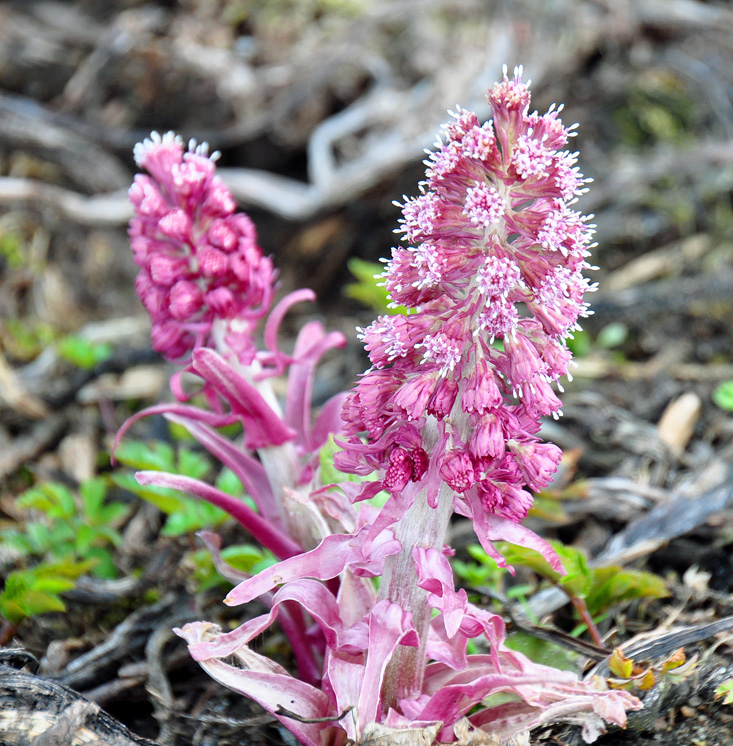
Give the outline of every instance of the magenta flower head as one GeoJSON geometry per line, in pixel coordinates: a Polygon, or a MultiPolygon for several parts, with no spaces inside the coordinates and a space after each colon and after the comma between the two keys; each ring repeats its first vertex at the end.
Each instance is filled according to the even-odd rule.
{"type": "Polygon", "coordinates": [[[181,138],[170,132],[162,136],[154,131],[150,138],[137,145],[134,152],[137,165],[149,173],[137,175],[129,193],[135,212],[129,231],[135,262],[141,269],[136,281],[137,292],[152,319],[152,346],[170,361],[185,362],[196,347],[214,346],[211,335],[222,334],[228,339],[223,340],[244,364],[249,364],[255,351],[251,343],[251,331],[258,320],[266,314],[271,304],[275,277],[271,260],[263,255],[258,245],[255,227],[249,217],[236,211],[236,203],[230,191],[215,173],[216,152],[208,156],[208,146],[191,141],[186,151],[181,138]]]}
{"type": "Polygon", "coordinates": [[[547,486],[562,455],[556,446],[538,441],[540,417],[560,414],[560,402],[551,384],[567,374],[571,354],[564,342],[588,311],[582,295],[590,288],[584,272],[594,226],[571,206],[586,182],[575,165],[577,154],[564,150],[574,127],[564,127],[554,106],[545,114],[529,113],[530,94],[518,68],[512,80],[506,77],[488,94],[494,120],[481,124],[474,113],[458,110],[444,130],[445,139],[429,157],[426,180],[420,186],[421,194],[402,205],[401,231],[409,247],[394,249],[382,277],[394,304],[408,307],[409,315],[382,316],[361,332],[372,363],[345,404],[344,416],[352,438],[340,462],[343,469],[380,469],[384,487],[395,495],[422,479],[430,501],[443,481],[455,494],[455,509],[482,524],[496,516],[518,524],[532,505],[531,492],[547,486]]]}

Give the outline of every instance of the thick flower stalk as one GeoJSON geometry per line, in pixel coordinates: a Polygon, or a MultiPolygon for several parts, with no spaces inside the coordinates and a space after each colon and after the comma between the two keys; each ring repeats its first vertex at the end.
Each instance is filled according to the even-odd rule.
{"type": "Polygon", "coordinates": [[[341,485],[342,497],[324,487],[331,513],[352,529],[328,536],[310,552],[287,559],[236,586],[225,601],[234,606],[272,592],[271,612],[227,634],[203,621],[176,631],[188,641],[192,655],[215,679],[263,704],[307,746],[336,746],[384,735],[391,729],[420,731],[400,736],[424,743],[451,741],[474,742],[473,729],[483,729],[503,740],[538,724],[559,720],[580,723],[589,742],[603,731],[603,721],[625,723],[625,710],[641,707],[633,696],[533,662],[505,647],[502,618],[470,604],[465,590],[455,590],[445,540],[452,512],[471,517],[484,549],[505,564],[491,542],[502,539],[537,549],[559,570],[563,568],[549,544],[520,524],[532,504],[532,492],[546,487],[560,459],[560,449],[539,439],[540,417],[559,414],[560,404],[552,385],[565,374],[571,357],[564,341],[587,311],[583,296],[592,225],[571,206],[586,184],[575,165],[575,155],[563,150],[572,129],[564,127],[555,108],[543,115],[529,113],[530,95],[519,69],[489,92],[494,119],[482,125],[471,112],[458,111],[429,160],[421,195],[404,203],[402,226],[408,248],[395,249],[382,277],[394,303],[408,307],[407,315],[383,316],[361,333],[372,363],[344,404],[347,439],[336,459],[339,469],[377,479],[341,485]],[[306,685],[251,649],[248,644],[278,616],[281,604],[293,602],[305,608],[325,635],[326,645],[322,691],[306,685]],[[468,656],[467,644],[478,637],[489,653],[468,656]],[[380,509],[369,501],[382,489],[390,496],[380,509]],[[509,695],[503,704],[485,704],[489,696],[509,695]],[[368,578],[382,576],[378,591],[368,578]],[[329,582],[341,578],[337,593],[329,582]]]}

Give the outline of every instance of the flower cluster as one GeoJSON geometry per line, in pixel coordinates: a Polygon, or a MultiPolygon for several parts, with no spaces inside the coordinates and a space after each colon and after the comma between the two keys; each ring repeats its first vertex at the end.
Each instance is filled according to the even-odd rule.
{"type": "Polygon", "coordinates": [[[170,132],[162,136],[155,132],[135,149],[135,161],[148,175],[138,173],[129,194],[136,212],[128,230],[135,261],[141,270],[136,279],[136,289],[152,320],[152,342],[154,349],[170,360],[185,360],[193,349],[211,344],[213,322],[217,319],[236,321],[229,342],[243,362],[250,363],[254,353],[251,337],[252,327],[269,311],[275,276],[271,260],[258,247],[255,226],[247,215],[235,212],[236,204],[229,190],[215,173],[217,152],[208,157],[208,147],[191,141],[186,152],[181,138],[170,132]]]}
{"type": "MultiPolygon", "coordinates": [[[[182,366],[171,379],[171,388],[178,402],[152,406],[129,418],[117,434],[116,444],[139,418],[158,414],[186,428],[203,447],[238,477],[256,508],[201,480],[159,472],[138,472],[139,483],[180,490],[226,510],[265,548],[282,560],[303,554],[330,534],[329,517],[319,506],[319,451],[333,434],[341,433],[342,393],[331,398],[313,419],[311,409],[315,371],[324,352],[347,343],[343,333],[327,332],[317,320],[303,326],[289,355],[278,348],[279,325],[293,304],[314,299],[312,290],[293,291],[271,308],[276,277],[271,260],[261,254],[252,220],[237,210],[233,197],[216,173],[216,153],[209,158],[207,145],[190,144],[187,152],[178,136],[154,134],[134,149],[138,165],[149,173],[137,176],[129,194],[135,210],[129,232],[136,263],[142,268],[135,285],[152,321],[152,347],[182,366]],[[205,406],[192,405],[179,380],[184,371],[202,380],[205,406]],[[286,372],[289,378],[284,408],[275,395],[269,379],[286,372]],[[228,439],[217,428],[237,423],[243,431],[241,444],[228,439]],[[265,349],[256,342],[256,331],[261,331],[265,349]]],[[[280,613],[279,621],[292,646],[302,680],[316,684],[321,680],[323,637],[310,629],[302,610],[291,605],[280,613]]],[[[218,537],[208,534],[204,538],[223,572],[239,580],[243,579],[217,556],[218,537]]]]}
{"type": "Polygon", "coordinates": [[[583,296],[590,286],[583,274],[593,231],[586,218],[571,207],[586,182],[575,165],[577,154],[563,150],[573,129],[563,125],[555,108],[542,115],[529,113],[530,93],[518,72],[512,80],[506,77],[489,94],[494,120],[481,125],[475,114],[460,109],[444,129],[445,139],[430,156],[421,194],[402,205],[401,231],[410,247],[395,249],[382,277],[393,302],[413,311],[408,315],[383,316],[361,332],[372,363],[347,402],[345,418],[351,438],[340,463],[345,470],[382,470],[384,487],[394,494],[427,475],[426,425],[432,417],[439,429],[439,444],[430,457],[439,460],[437,474],[456,494],[456,510],[469,516],[478,509],[519,523],[533,502],[530,492],[545,488],[560,459],[560,449],[537,439],[540,417],[559,414],[561,404],[551,384],[567,374],[571,355],[564,341],[588,311],[583,296]],[[371,446],[363,448],[360,437],[366,431],[371,446]]]}
{"type": "Polygon", "coordinates": [[[583,277],[592,229],[571,205],[586,183],[575,166],[575,156],[562,150],[570,133],[554,109],[542,116],[529,113],[529,92],[518,71],[490,92],[494,120],[483,125],[470,112],[458,111],[430,160],[421,195],[403,205],[402,229],[410,248],[395,250],[383,277],[394,303],[408,306],[409,314],[382,317],[361,333],[373,364],[343,404],[347,440],[336,461],[341,470],[365,476],[377,471],[377,479],[300,491],[299,504],[316,506],[324,518],[321,543],[299,554],[280,551],[281,562],[241,581],[225,598],[229,606],[266,598],[270,611],[226,633],[208,622],[191,623],[176,632],[187,641],[192,655],[213,678],[261,703],[306,746],[339,746],[376,740],[477,743],[482,729],[504,740],[536,725],[559,719],[582,724],[584,738],[592,741],[609,721],[623,725],[626,710],[642,706],[632,695],[533,662],[505,647],[502,617],[471,604],[464,589],[455,590],[445,538],[452,512],[472,517],[480,542],[501,562],[492,540],[503,539],[539,550],[560,572],[563,567],[549,545],[520,524],[532,501],[530,491],[545,487],[559,460],[560,450],[538,439],[540,417],[559,414],[560,403],[551,385],[566,373],[570,355],[564,340],[587,310],[582,298],[589,285],[583,277]],[[294,608],[306,613],[323,636],[321,688],[250,649],[250,643],[277,619],[290,625],[294,608]],[[486,653],[468,655],[468,642],[479,639],[486,653]],[[370,501],[383,489],[390,493],[381,508],[370,501]]]}

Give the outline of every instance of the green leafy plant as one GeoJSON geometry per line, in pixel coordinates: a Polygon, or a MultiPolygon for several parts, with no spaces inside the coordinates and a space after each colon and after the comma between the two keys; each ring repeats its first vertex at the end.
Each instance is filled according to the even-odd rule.
{"type": "Polygon", "coordinates": [[[59,594],[73,589],[77,578],[93,569],[94,560],[87,560],[82,562],[66,561],[56,563],[44,562],[33,567],[21,569],[10,573],[5,580],[5,586],[0,595],[0,614],[11,625],[15,627],[27,618],[50,612],[62,612],[67,609],[59,594]]]}
{"type": "Polygon", "coordinates": [[[96,577],[111,578],[116,576],[116,568],[110,547],[117,547],[123,540],[117,528],[129,514],[129,506],[123,503],[107,501],[108,484],[104,478],[93,478],[82,483],[76,496],[67,486],[56,483],[42,483],[28,490],[17,498],[16,503],[18,507],[39,513],[39,519],[27,520],[21,528],[5,530],[0,535],[4,544],[23,556],[34,556],[53,563],[89,563],[89,568],[96,577]]]}
{"type": "MultiPolygon", "coordinates": [[[[158,507],[167,517],[161,533],[166,536],[181,536],[201,529],[217,527],[230,517],[225,511],[202,500],[190,497],[175,489],[148,485],[140,485],[131,472],[117,472],[111,477],[116,484],[158,507]]],[[[136,470],[149,470],[173,473],[196,479],[203,479],[212,469],[209,459],[202,454],[182,445],[175,447],[161,441],[146,442],[126,439],[115,450],[115,457],[121,464],[136,470]]],[[[222,469],[215,482],[217,487],[228,494],[245,500],[256,510],[254,502],[246,496],[240,480],[228,469],[222,469]]]]}
{"type": "Polygon", "coordinates": [[[68,362],[84,370],[90,370],[111,357],[113,350],[112,344],[105,342],[96,342],[80,336],[70,335],[61,339],[57,344],[57,350],[60,356],[68,362]]]}
{"type": "Polygon", "coordinates": [[[713,393],[712,398],[714,403],[720,408],[726,411],[733,412],[733,380],[729,380],[719,384],[713,393]]]}
{"type": "MultiPolygon", "coordinates": [[[[167,517],[161,534],[172,537],[187,535],[203,529],[215,528],[229,519],[228,513],[209,503],[189,496],[175,489],[139,484],[133,473],[117,472],[111,477],[115,483],[159,508],[167,517]]],[[[126,440],[115,450],[115,457],[120,463],[136,470],[151,470],[174,473],[196,479],[204,479],[212,469],[209,459],[204,455],[181,444],[176,447],[161,441],[149,442],[126,440]]],[[[271,552],[250,544],[227,546],[221,553],[221,558],[235,570],[253,575],[275,563],[276,559],[271,552]]],[[[184,562],[192,570],[192,578],[198,591],[204,591],[216,587],[232,587],[231,583],[219,573],[208,548],[189,552],[184,562]]],[[[242,483],[230,469],[222,468],[215,481],[216,488],[245,502],[257,512],[257,505],[245,493],[242,483]]],[[[172,425],[172,434],[190,437],[186,431],[174,430],[172,425]]]]}
{"type": "MultiPolygon", "coordinates": [[[[497,547],[510,565],[518,565],[526,567],[565,592],[585,624],[575,631],[582,632],[586,625],[593,636],[597,636],[593,619],[605,613],[615,605],[641,598],[660,598],[669,595],[663,579],[652,573],[630,569],[615,565],[596,568],[590,568],[583,553],[558,541],[551,542],[562,561],[567,574],[562,575],[552,568],[547,560],[534,550],[506,543],[498,543],[497,547]]],[[[494,560],[488,556],[479,545],[470,545],[468,551],[478,564],[453,562],[454,571],[463,579],[475,587],[485,585],[496,586],[506,572],[498,568],[494,560]]],[[[602,644],[601,639],[595,639],[596,644],[602,644]]]]}

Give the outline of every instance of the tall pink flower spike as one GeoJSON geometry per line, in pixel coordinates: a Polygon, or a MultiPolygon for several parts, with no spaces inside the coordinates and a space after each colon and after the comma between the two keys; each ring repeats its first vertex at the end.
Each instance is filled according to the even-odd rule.
{"type": "Polygon", "coordinates": [[[628,692],[608,690],[602,680],[581,681],[573,674],[537,664],[504,646],[504,624],[500,616],[471,605],[464,590],[456,591],[444,541],[452,512],[471,517],[483,547],[503,564],[492,542],[501,539],[537,549],[560,571],[560,561],[547,543],[520,524],[532,503],[531,492],[547,486],[560,458],[559,449],[538,439],[541,416],[560,414],[560,402],[551,386],[566,374],[571,355],[564,342],[587,310],[582,294],[591,288],[583,276],[593,231],[588,219],[572,209],[575,198],[586,189],[574,155],[562,150],[573,129],[564,127],[555,108],[543,115],[529,113],[530,94],[518,68],[489,93],[494,119],[482,125],[474,114],[459,109],[428,161],[427,178],[418,197],[405,201],[401,228],[409,248],[395,249],[382,277],[394,303],[406,306],[410,314],[381,317],[361,333],[372,363],[346,401],[343,414],[348,437],[336,459],[340,470],[365,475],[376,472],[376,481],[340,485],[357,509],[350,533],[328,535],[314,550],[287,559],[236,586],[225,601],[233,606],[273,592],[270,613],[226,634],[207,622],[191,623],[176,632],[188,642],[192,655],[216,680],[258,701],[307,746],[339,746],[381,735],[399,742],[475,742],[476,730],[486,731],[503,741],[541,724],[562,720],[580,724],[585,740],[594,741],[604,730],[604,721],[625,725],[626,710],[642,707],[628,692]],[[301,604],[322,631],[326,642],[322,689],[307,685],[248,646],[272,622],[284,602],[301,604]],[[476,637],[489,653],[467,655],[467,643],[476,637]],[[382,488],[390,494],[381,509],[368,502],[382,488]],[[500,705],[485,704],[488,696],[511,695],[500,705]],[[378,591],[368,578],[382,575],[378,591]]]}

